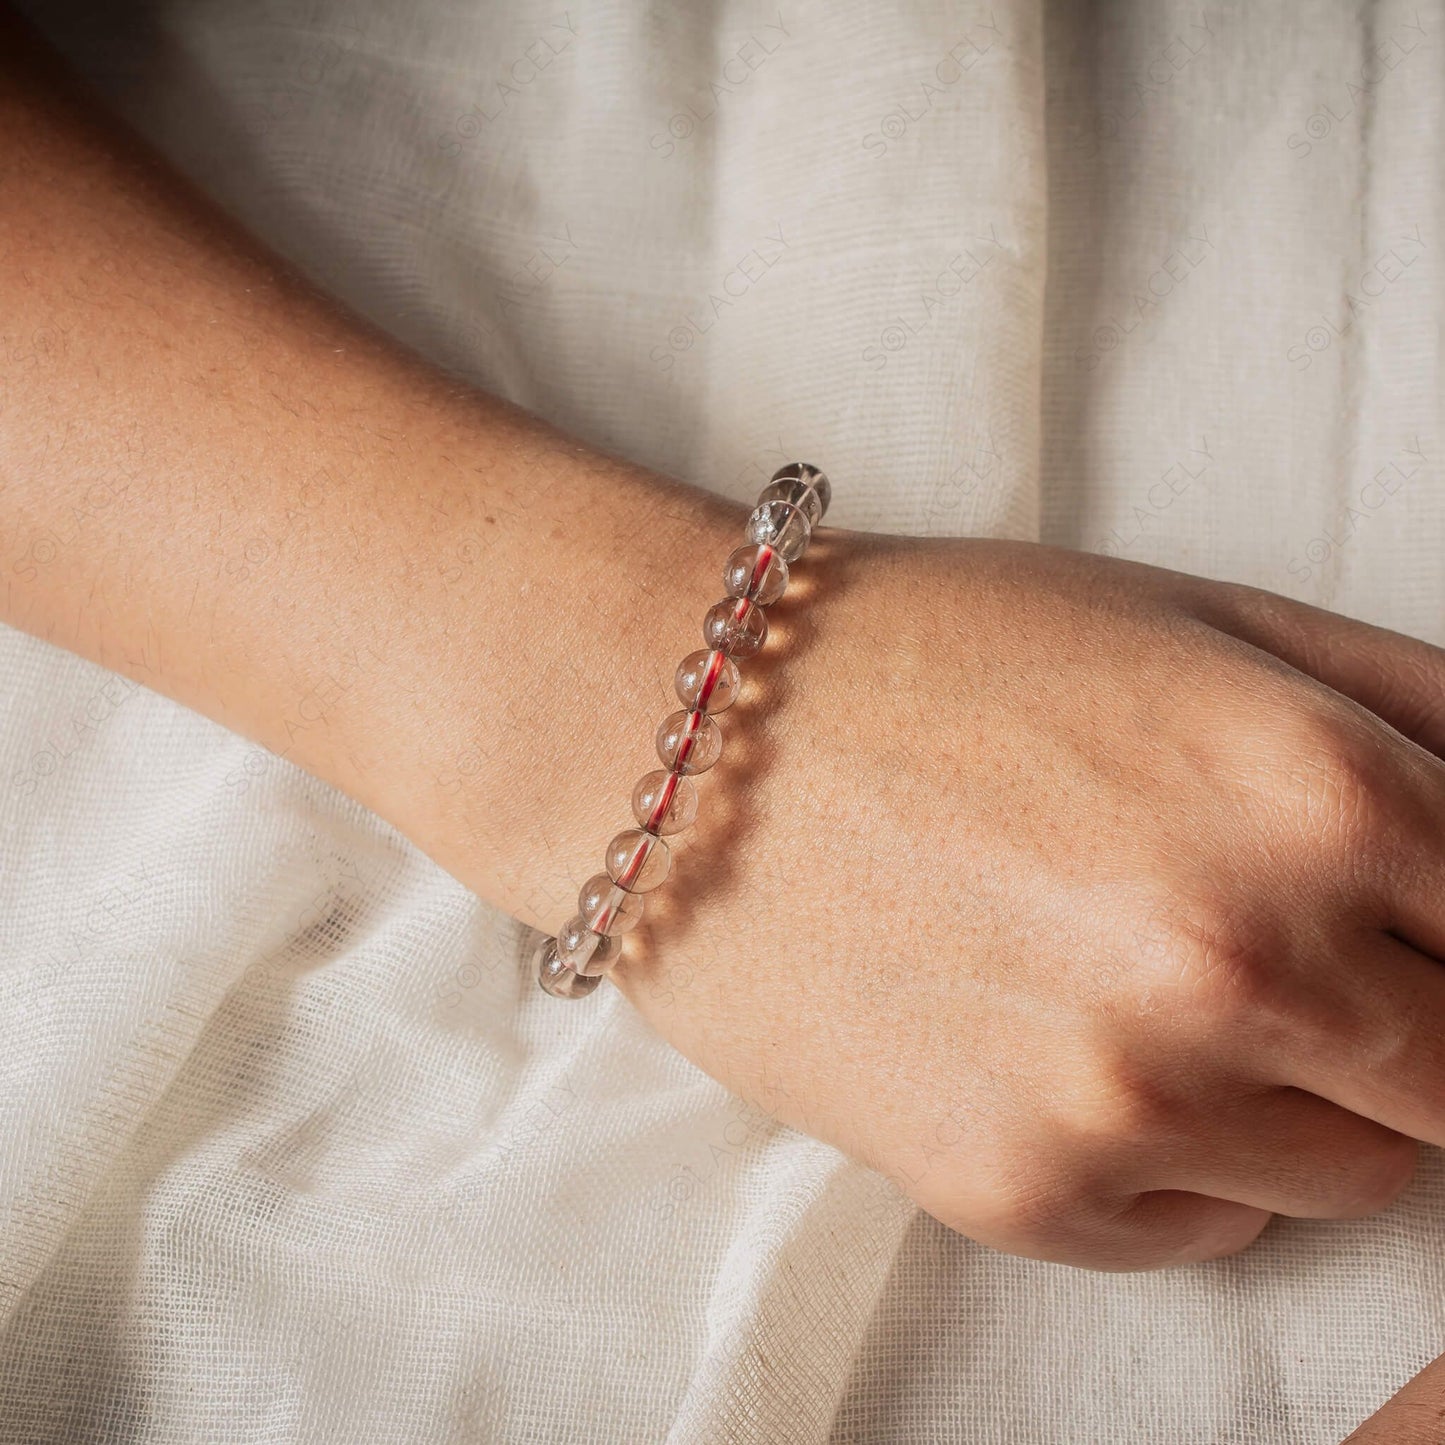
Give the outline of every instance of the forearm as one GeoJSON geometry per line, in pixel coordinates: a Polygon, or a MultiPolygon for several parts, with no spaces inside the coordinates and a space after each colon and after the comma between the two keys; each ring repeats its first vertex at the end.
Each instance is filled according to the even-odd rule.
{"type": "Polygon", "coordinates": [[[555,925],[552,901],[532,890],[605,842],[648,724],[667,710],[671,661],[698,644],[689,630],[720,589],[710,567],[737,533],[742,509],[577,446],[529,417],[443,376],[316,294],[87,108],[64,98],[20,37],[6,30],[0,71],[0,314],[5,353],[0,439],[0,619],[125,674],[243,733],[366,803],[478,892],[529,921],[555,925]]]}

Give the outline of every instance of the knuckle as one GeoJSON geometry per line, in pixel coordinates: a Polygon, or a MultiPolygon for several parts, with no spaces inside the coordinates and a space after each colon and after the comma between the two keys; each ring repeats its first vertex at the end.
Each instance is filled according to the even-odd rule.
{"type": "Polygon", "coordinates": [[[1385,740],[1346,715],[1331,712],[1307,715],[1286,732],[1283,763],[1307,827],[1347,844],[1366,833],[1375,815],[1375,803],[1385,785],[1386,751],[1385,740]]]}
{"type": "Polygon", "coordinates": [[[1276,930],[1245,910],[1212,904],[1197,904],[1179,909],[1172,922],[1171,936],[1162,963],[1165,971],[1161,981],[1173,994],[1175,1007],[1213,1024],[1222,1024],[1293,1012],[1279,964],[1283,953],[1276,930]]]}
{"type": "Polygon", "coordinates": [[[1416,1171],[1419,1151],[1417,1141],[1401,1136],[1374,1149],[1360,1161],[1348,1186],[1341,1190],[1341,1218],[1360,1217],[1380,1212],[1391,1205],[1409,1185],[1416,1171]]]}
{"type": "Polygon", "coordinates": [[[1373,789],[1373,781],[1369,767],[1358,751],[1347,747],[1339,746],[1317,756],[1307,768],[1305,795],[1307,817],[1318,821],[1328,832],[1345,839],[1353,838],[1363,832],[1373,789]]]}
{"type": "Polygon", "coordinates": [[[1073,1182],[1034,1162],[1015,1161],[999,1170],[982,1199],[977,1199],[971,1212],[975,1228],[980,1226],[990,1237],[1004,1242],[1004,1246],[1032,1253],[1047,1253],[1064,1245],[1073,1237],[1083,1208],[1082,1192],[1073,1182]]]}
{"type": "Polygon", "coordinates": [[[1179,1265],[1220,1258],[1242,1251],[1257,1237],[1272,1215],[1262,1209],[1213,1197],[1165,1190],[1137,1194],[1118,1220],[1132,1230],[1136,1258],[1147,1258],[1153,1266],[1179,1265]]]}
{"type": "Polygon", "coordinates": [[[1054,1102],[1055,1120],[1070,1137],[1095,1148],[1102,1144],[1135,1146],[1160,1143],[1176,1133],[1183,1114],[1178,1100],[1163,1087],[1161,1081],[1124,1054],[1110,1049],[1097,1052],[1075,1087],[1054,1102]]]}
{"type": "Polygon", "coordinates": [[[1188,1243],[1175,1251],[1172,1259],[1166,1262],[1173,1264],[1209,1261],[1231,1257],[1244,1251],[1256,1241],[1271,1216],[1267,1212],[1243,1207],[1232,1207],[1220,1211],[1218,1218],[1198,1227],[1188,1243]]]}
{"type": "Polygon", "coordinates": [[[1360,1077],[1384,1089],[1406,1083],[1410,1102],[1445,1129],[1445,1046],[1441,1045],[1439,1005],[1433,997],[1419,998],[1403,991],[1387,1014],[1377,1018],[1353,1017],[1342,1022],[1336,1021],[1332,1032],[1360,1069],[1360,1077]]]}
{"type": "Polygon", "coordinates": [[[1008,1192],[997,1203],[997,1221],[1006,1228],[1010,1236],[1035,1246],[1046,1245],[1058,1238],[1067,1213],[1056,1194],[1048,1189],[1024,1184],[1008,1192]]]}

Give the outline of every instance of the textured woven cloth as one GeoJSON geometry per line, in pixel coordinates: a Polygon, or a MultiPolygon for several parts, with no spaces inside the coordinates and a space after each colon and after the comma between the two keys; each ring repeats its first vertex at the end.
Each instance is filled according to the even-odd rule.
{"type": "MultiPolygon", "coordinates": [[[[836,523],[893,532],[1028,537],[1254,583],[1445,644],[1445,496],[1441,490],[1442,5],[1302,0],[1287,5],[834,3],[464,4],[456,0],[161,0],[145,6],[29,0],[26,10],[164,153],[319,282],[433,357],[593,442],[745,500],[784,458],[814,458],[834,475],[836,523]]],[[[611,988],[576,1008],[546,999],[525,972],[526,930],[478,901],[375,817],[280,760],[148,691],[15,632],[0,632],[0,1112],[0,1441],[195,1445],[511,1442],[1333,1442],[1445,1344],[1445,1171],[1433,1150],[1401,1203],[1358,1224],[1277,1221],[1246,1255],[1202,1268],[1115,1277],[1015,1260],[950,1235],[867,1171],[732,1098],[650,1033],[611,988]]]]}

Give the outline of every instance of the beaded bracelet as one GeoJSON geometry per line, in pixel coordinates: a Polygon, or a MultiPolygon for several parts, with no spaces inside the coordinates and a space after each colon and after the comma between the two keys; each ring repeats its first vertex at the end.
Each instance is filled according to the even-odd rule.
{"type": "Polygon", "coordinates": [[[656,748],[664,769],[647,773],[632,791],[632,810],[639,826],[617,834],[606,849],[605,869],[582,885],[577,912],[556,935],[540,941],[534,958],[542,990],[561,999],[590,995],[621,956],[622,937],[637,925],[643,913],[643,896],[667,878],[672,858],[664,838],[690,827],[697,813],[697,789],[692,777],[713,767],[722,753],[722,735],[714,715],[731,706],[741,688],[737,662],[756,655],[768,635],[765,607],[780,598],[787,584],[790,564],[802,555],[832,498],[828,477],[811,465],[794,461],[775,472],[746,523],[747,544],[732,551],[722,572],[727,596],[706,612],[702,629],[707,648],[686,656],[676,670],[675,687],[684,709],[666,716],[656,731],[656,748]]]}

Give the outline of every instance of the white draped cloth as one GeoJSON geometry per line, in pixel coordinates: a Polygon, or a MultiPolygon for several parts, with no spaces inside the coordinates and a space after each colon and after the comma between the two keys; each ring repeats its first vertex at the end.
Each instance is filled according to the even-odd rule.
{"type": "MultiPolygon", "coordinates": [[[[1030,538],[1252,583],[1445,644],[1445,496],[1442,492],[1442,0],[1193,6],[1174,0],[712,4],[305,0],[29,0],[25,7],[122,114],[192,178],[321,284],[432,357],[594,443],[745,500],[785,458],[814,459],[835,478],[833,522],[886,532],[1030,538]]],[[[1119,1277],[1009,1258],[947,1232],[872,1173],[732,1097],[650,1032],[612,988],[575,1007],[542,996],[524,966],[530,932],[478,900],[364,808],[199,715],[41,642],[0,631],[0,1441],[239,1445],[478,1442],[1334,1442],[1445,1344],[1445,1172],[1434,1150],[1399,1204],[1355,1224],[1276,1221],[1245,1255],[1202,1267],[1119,1277]]]]}

